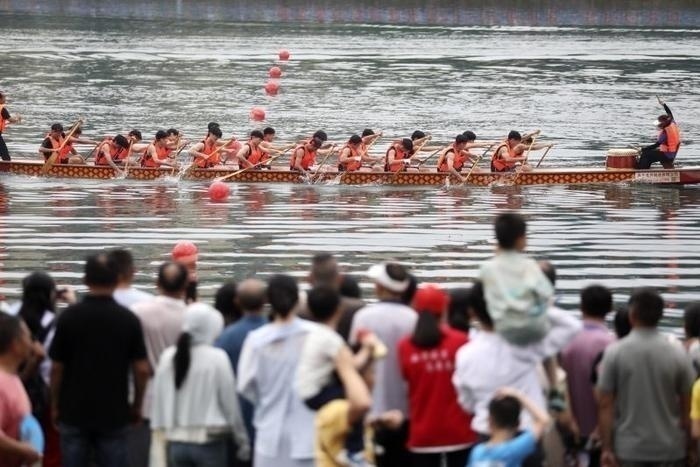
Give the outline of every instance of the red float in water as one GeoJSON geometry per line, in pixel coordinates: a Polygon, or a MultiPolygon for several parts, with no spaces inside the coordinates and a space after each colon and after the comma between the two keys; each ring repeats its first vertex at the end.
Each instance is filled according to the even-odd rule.
{"type": "Polygon", "coordinates": [[[279,51],[279,59],[284,61],[289,60],[290,56],[290,52],[288,50],[284,49],[283,49],[279,51]]]}
{"type": "Polygon", "coordinates": [[[278,82],[273,81],[269,81],[265,84],[264,88],[266,93],[271,96],[277,95],[280,86],[278,82]]]}
{"type": "Polygon", "coordinates": [[[250,118],[255,121],[263,121],[265,118],[265,110],[259,107],[253,107],[250,112],[250,118]]]}
{"type": "Polygon", "coordinates": [[[269,73],[269,77],[272,78],[280,78],[282,75],[282,71],[279,67],[275,66],[274,66],[270,68],[269,73]]]}
{"type": "Polygon", "coordinates": [[[220,181],[215,181],[211,183],[208,189],[208,195],[212,201],[223,201],[227,199],[230,193],[230,189],[228,184],[224,182],[220,181]]]}

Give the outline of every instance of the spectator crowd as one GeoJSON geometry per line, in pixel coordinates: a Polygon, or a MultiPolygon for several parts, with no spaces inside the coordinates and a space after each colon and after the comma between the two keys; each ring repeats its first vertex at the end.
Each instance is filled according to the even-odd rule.
{"type": "Polygon", "coordinates": [[[197,247],[184,241],[158,269],[155,296],[133,287],[134,261],[128,249],[109,250],[86,258],[83,281],[88,290],[79,300],[70,288],[58,286],[46,272],[32,272],[22,281],[22,300],[0,313],[0,467],[38,466],[173,467],[205,466],[310,467],[372,466],[411,467],[575,466],[666,467],[697,465],[700,414],[700,304],[689,304],[684,313],[685,339],[680,340],[657,329],[665,308],[662,296],[650,287],[633,291],[625,307],[613,312],[613,293],[599,283],[580,291],[580,315],[559,309],[554,302],[556,274],[552,265],[527,256],[526,221],[516,213],[503,213],[495,220],[496,253],[480,268],[479,279],[468,289],[446,289],[438,284],[423,284],[404,266],[396,262],[377,263],[367,271],[376,300],[364,301],[355,278],[345,274],[330,253],[312,257],[306,292],[291,275],[275,274],[265,282],[255,277],[221,286],[213,306],[197,299],[197,247]]]}

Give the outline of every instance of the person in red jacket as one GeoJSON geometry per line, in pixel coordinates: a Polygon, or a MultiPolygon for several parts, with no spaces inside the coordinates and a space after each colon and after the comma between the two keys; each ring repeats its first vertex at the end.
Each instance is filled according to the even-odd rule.
{"type": "Polygon", "coordinates": [[[450,328],[442,323],[448,306],[449,297],[443,289],[433,285],[418,288],[412,304],[419,315],[414,332],[399,342],[399,360],[402,374],[408,385],[410,422],[408,445],[411,455],[413,467],[465,467],[470,449],[477,439],[471,428],[471,416],[460,407],[454,387],[451,382],[456,354],[459,348],[468,342],[467,334],[450,328]]]}

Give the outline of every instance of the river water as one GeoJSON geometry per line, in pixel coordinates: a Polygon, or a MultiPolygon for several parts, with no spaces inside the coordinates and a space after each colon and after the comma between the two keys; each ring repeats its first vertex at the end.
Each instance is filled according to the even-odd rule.
{"type": "MultiPolygon", "coordinates": [[[[332,14],[322,22],[232,22],[214,14],[205,21],[169,14],[149,19],[106,17],[91,9],[88,16],[64,9],[33,12],[0,2],[2,89],[9,94],[9,110],[23,114],[25,123],[13,126],[4,134],[14,159],[33,158],[45,131],[55,120],[68,124],[83,115],[87,137],[139,129],[146,135],[174,125],[193,138],[205,133],[207,121],[220,121],[225,134],[242,135],[258,125],[247,120],[251,106],[263,106],[280,139],[288,141],[323,127],[332,139],[342,140],[368,126],[395,138],[419,128],[431,132],[436,140],[445,141],[468,128],[485,138],[502,137],[509,129],[542,129],[542,138],[556,143],[545,166],[603,165],[605,148],[654,141],[653,119],[661,112],[654,95],[666,98],[683,130],[682,165],[700,164],[695,135],[700,131],[700,25],[627,27],[492,25],[329,24],[332,14]],[[282,66],[281,93],[272,99],[262,91],[270,65],[282,66]],[[276,52],[283,47],[292,51],[292,61],[277,63],[276,52]]],[[[422,280],[445,282],[454,287],[468,282],[493,249],[491,223],[496,212],[517,208],[530,220],[530,252],[551,259],[559,269],[558,289],[564,306],[575,309],[578,290],[587,283],[600,282],[614,288],[618,303],[637,285],[655,285],[666,294],[671,315],[697,296],[700,274],[700,189],[644,186],[576,187],[413,188],[238,185],[226,203],[211,203],[206,196],[206,184],[164,180],[159,182],[50,180],[3,176],[1,183],[0,294],[15,299],[21,277],[33,268],[47,268],[63,282],[79,285],[83,255],[106,246],[126,245],[133,248],[139,264],[138,286],[152,287],[153,270],[179,238],[193,240],[201,247],[200,275],[203,295],[209,297],[223,280],[290,270],[302,279],[313,251],[336,252],[347,271],[358,275],[374,262],[392,257],[408,263],[422,280]]],[[[202,11],[223,5],[218,2],[202,2],[202,11]]]]}

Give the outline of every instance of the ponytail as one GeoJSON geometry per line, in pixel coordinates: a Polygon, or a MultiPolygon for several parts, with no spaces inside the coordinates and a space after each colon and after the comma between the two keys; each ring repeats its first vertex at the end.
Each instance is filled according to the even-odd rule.
{"type": "Polygon", "coordinates": [[[174,366],[175,386],[178,391],[180,389],[186,377],[190,366],[191,358],[191,346],[192,336],[187,332],[183,332],[179,337],[176,346],[176,351],[174,357],[174,366]]]}
{"type": "Polygon", "coordinates": [[[440,328],[439,318],[432,313],[428,312],[420,312],[418,315],[418,319],[412,336],[411,337],[411,342],[418,347],[423,348],[432,348],[439,345],[443,338],[443,334],[440,328]]]}

